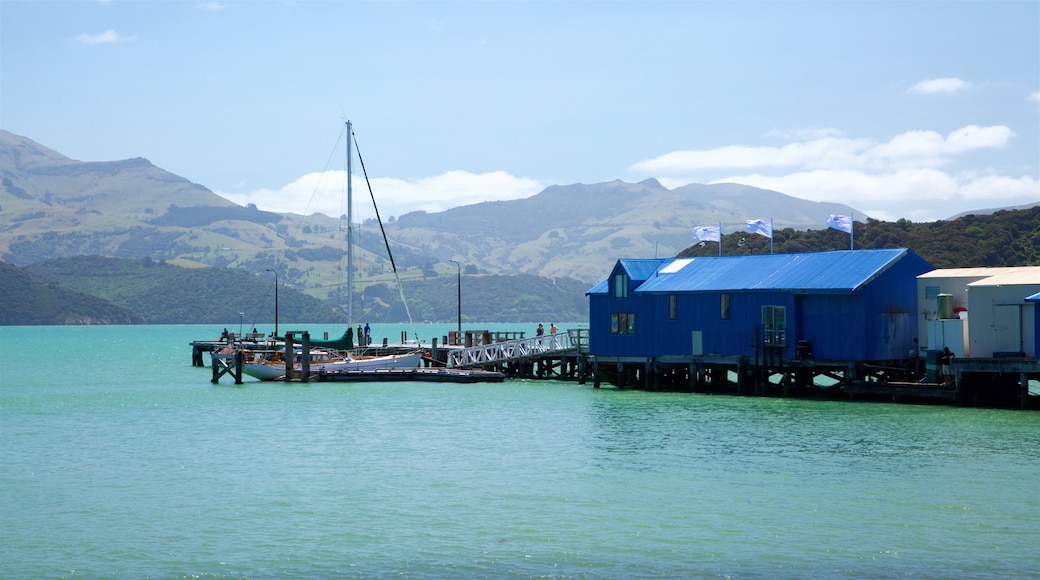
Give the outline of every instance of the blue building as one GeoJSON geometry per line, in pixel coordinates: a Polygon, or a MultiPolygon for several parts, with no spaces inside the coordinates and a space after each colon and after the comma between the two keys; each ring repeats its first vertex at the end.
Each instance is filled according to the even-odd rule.
{"type": "Polygon", "coordinates": [[[907,248],[810,253],[658,259],[620,259],[608,278],[588,291],[590,306],[589,351],[600,361],[623,363],[695,363],[700,357],[737,359],[764,356],[780,359],[812,359],[816,361],[905,361],[918,331],[916,299],[916,276],[935,269],[907,248]]]}

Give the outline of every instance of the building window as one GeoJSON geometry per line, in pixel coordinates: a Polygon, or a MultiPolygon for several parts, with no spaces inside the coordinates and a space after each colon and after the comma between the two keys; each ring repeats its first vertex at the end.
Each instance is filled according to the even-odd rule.
{"type": "Polygon", "coordinates": [[[617,273],[614,278],[614,295],[616,299],[623,299],[628,297],[628,278],[626,274],[622,273],[617,273]]]}
{"type": "Polygon", "coordinates": [[[677,320],[677,295],[669,295],[669,320],[677,320]]]}
{"type": "Polygon", "coordinates": [[[611,334],[622,335],[635,335],[635,313],[611,313],[611,334]]]}
{"type": "Polygon", "coordinates": [[[720,320],[730,320],[730,294],[720,294],[720,320]]]}
{"type": "Polygon", "coordinates": [[[786,346],[786,307],[782,306],[762,306],[763,343],[767,346],[774,346],[781,347],[786,346]]]}

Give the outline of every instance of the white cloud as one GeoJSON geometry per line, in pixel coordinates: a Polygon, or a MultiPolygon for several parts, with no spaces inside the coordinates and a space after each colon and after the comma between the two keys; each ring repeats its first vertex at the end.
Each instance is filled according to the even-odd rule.
{"type": "Polygon", "coordinates": [[[771,130],[766,133],[765,137],[773,139],[792,140],[808,140],[832,137],[841,137],[843,133],[839,129],[833,128],[805,128],[801,129],[785,130],[775,129],[771,130]]]}
{"type": "Polygon", "coordinates": [[[1037,92],[1032,92],[1029,97],[1029,101],[1030,100],[1034,102],[1040,102],[1040,91],[1035,91],[1037,92]]]}
{"type": "MultiPolygon", "coordinates": [[[[710,183],[738,183],[780,192],[796,197],[813,201],[842,203],[858,209],[873,218],[890,221],[905,218],[915,221],[930,221],[944,218],[968,210],[1018,205],[1040,201],[1040,181],[1031,176],[1011,177],[988,174],[951,174],[937,169],[923,168],[875,174],[851,170],[818,170],[778,176],[755,174],[729,176],[715,180],[710,183]]],[[[684,183],[661,181],[667,187],[675,187],[684,183]]]]}
{"type": "Polygon", "coordinates": [[[970,83],[958,78],[948,78],[925,79],[919,82],[912,87],[908,89],[909,93],[917,94],[954,93],[971,86],[970,83]]]}
{"type": "MultiPolygon", "coordinates": [[[[371,180],[380,216],[385,220],[392,216],[399,216],[415,211],[439,212],[453,207],[483,202],[526,198],[543,190],[545,186],[535,180],[515,177],[503,171],[478,174],[461,171],[450,171],[441,175],[415,180],[406,180],[394,178],[376,178],[371,180]]],[[[334,217],[346,214],[346,180],[344,171],[331,171],[323,174],[317,173],[308,174],[277,190],[263,189],[242,193],[216,192],[221,196],[241,205],[252,203],[262,210],[298,214],[322,213],[334,217]]],[[[370,196],[364,181],[354,177],[355,221],[375,216],[370,196]]]]}
{"type": "Polygon", "coordinates": [[[81,43],[89,45],[104,44],[111,44],[136,40],[134,36],[124,36],[119,34],[113,30],[108,30],[102,33],[94,35],[83,33],[76,38],[81,43]]]}
{"type": "Polygon", "coordinates": [[[910,131],[896,136],[883,144],[866,139],[828,137],[787,144],[779,147],[759,146],[728,146],[707,150],[677,151],[634,164],[630,170],[659,177],[669,174],[676,174],[708,169],[729,168],[779,168],[786,167],[808,169],[860,169],[883,170],[908,166],[938,166],[948,163],[952,155],[976,149],[997,149],[1005,147],[1014,134],[1007,126],[982,127],[970,125],[952,131],[945,137],[935,131],[910,131]]]}
{"type": "Polygon", "coordinates": [[[991,170],[948,169],[961,157],[980,150],[997,150],[1007,147],[1015,135],[1009,127],[968,125],[943,135],[934,131],[908,131],[883,142],[864,139],[826,137],[772,147],[728,146],[707,150],[673,152],[632,166],[633,171],[655,177],[666,187],[673,188],[690,183],[741,183],[815,201],[845,203],[875,218],[892,220],[904,217],[916,221],[942,219],[963,211],[1030,203],[1040,200],[1040,182],[1033,176],[1002,176],[991,170]],[[754,170],[747,173],[720,175],[723,170],[754,170]]]}
{"type": "MultiPolygon", "coordinates": [[[[917,222],[941,219],[968,210],[1029,203],[1040,200],[1040,182],[1033,176],[1003,176],[990,169],[950,170],[957,158],[977,150],[995,150],[1008,146],[1015,134],[1008,127],[968,125],[943,135],[934,131],[907,131],[882,142],[864,138],[844,138],[835,128],[786,133],[804,139],[777,146],[727,146],[706,150],[677,151],[635,164],[631,169],[644,177],[655,177],[666,187],[673,188],[690,183],[741,183],[815,201],[844,203],[876,219],[893,220],[903,217],[917,222]]],[[[433,213],[479,202],[527,198],[540,192],[546,185],[536,180],[514,176],[502,171],[479,174],[451,170],[440,175],[418,179],[376,178],[371,181],[381,217],[385,220],[419,210],[433,213]]],[[[308,174],[280,188],[217,194],[242,205],[253,203],[262,210],[301,214],[322,213],[333,217],[345,214],[345,173],[341,171],[308,174]]],[[[365,181],[354,177],[355,219],[360,222],[375,215],[365,181]]]]}

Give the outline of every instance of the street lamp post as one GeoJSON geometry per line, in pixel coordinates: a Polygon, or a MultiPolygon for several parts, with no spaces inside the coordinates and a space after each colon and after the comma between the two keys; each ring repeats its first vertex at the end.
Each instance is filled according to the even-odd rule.
{"type": "Polygon", "coordinates": [[[458,332],[458,336],[461,336],[461,266],[459,262],[455,260],[448,260],[457,266],[457,282],[458,296],[457,300],[458,308],[458,325],[457,330],[458,332]]]}
{"type": "Polygon", "coordinates": [[[240,322],[240,331],[238,336],[240,341],[241,339],[242,341],[243,333],[243,324],[244,312],[239,312],[240,322]]]}
{"type": "Polygon", "coordinates": [[[274,337],[279,337],[278,329],[279,309],[278,286],[278,272],[272,269],[266,269],[266,271],[271,272],[275,275],[275,298],[274,302],[275,306],[275,322],[274,337]]]}

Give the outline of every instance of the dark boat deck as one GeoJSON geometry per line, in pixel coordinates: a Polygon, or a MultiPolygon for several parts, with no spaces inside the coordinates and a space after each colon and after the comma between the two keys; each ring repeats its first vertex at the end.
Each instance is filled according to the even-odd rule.
{"type": "Polygon", "coordinates": [[[503,373],[479,370],[436,368],[408,368],[404,369],[350,370],[322,371],[317,373],[316,380],[322,382],[379,382],[402,381],[442,382],[468,383],[487,382],[503,382],[506,377],[503,373]]]}

